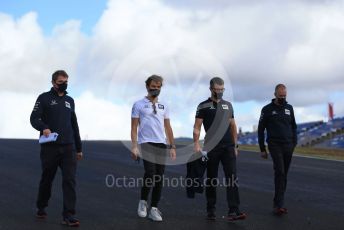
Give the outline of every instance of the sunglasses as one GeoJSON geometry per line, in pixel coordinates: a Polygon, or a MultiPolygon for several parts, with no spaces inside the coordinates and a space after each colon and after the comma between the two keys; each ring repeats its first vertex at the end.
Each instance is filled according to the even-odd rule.
{"type": "Polygon", "coordinates": [[[154,104],[152,105],[153,111],[154,112],[152,113],[157,114],[156,105],[154,104]]]}

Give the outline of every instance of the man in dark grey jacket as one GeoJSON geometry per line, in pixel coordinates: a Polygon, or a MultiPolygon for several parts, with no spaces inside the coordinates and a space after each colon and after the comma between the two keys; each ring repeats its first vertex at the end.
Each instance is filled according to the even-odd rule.
{"type": "Polygon", "coordinates": [[[287,175],[291,161],[293,152],[297,142],[297,127],[296,125],[293,107],[286,102],[287,90],[286,86],[282,84],[278,84],[275,88],[275,97],[272,102],[262,108],[258,129],[258,137],[261,155],[266,160],[268,156],[265,145],[265,138],[264,131],[267,130],[267,136],[266,140],[268,144],[269,151],[273,160],[274,170],[275,194],[273,204],[273,212],[278,215],[286,214],[288,212],[284,205],[284,196],[287,184],[287,175]]]}
{"type": "Polygon", "coordinates": [[[45,209],[48,205],[51,194],[52,183],[59,166],[61,168],[63,180],[63,219],[62,223],[71,226],[79,226],[80,221],[74,217],[76,200],[75,181],[77,160],[82,159],[82,147],[73,98],[67,95],[68,74],[63,70],[59,70],[52,74],[52,87],[50,91],[44,93],[39,96],[36,102],[30,117],[31,124],[36,130],[40,131],[40,136],[49,137],[53,132],[58,134],[56,141],[41,144],[41,150],[40,154],[42,169],[42,173],[39,188],[38,198],[36,204],[38,209],[36,215],[37,218],[44,219],[47,215],[45,209]],[[75,155],[74,146],[75,145],[77,153],[75,155]]]}

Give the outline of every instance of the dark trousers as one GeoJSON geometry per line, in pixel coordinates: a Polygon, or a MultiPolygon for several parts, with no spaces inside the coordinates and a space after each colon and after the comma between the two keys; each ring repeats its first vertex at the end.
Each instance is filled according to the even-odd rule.
{"type": "Polygon", "coordinates": [[[233,146],[229,145],[219,145],[212,150],[208,153],[207,170],[206,191],[207,207],[207,211],[211,212],[215,211],[216,197],[216,190],[218,178],[218,172],[219,162],[221,162],[224,170],[225,180],[222,184],[226,186],[227,199],[228,207],[230,212],[234,211],[238,211],[240,202],[239,191],[238,192],[236,169],[236,159],[235,150],[233,146]]]}
{"type": "Polygon", "coordinates": [[[287,184],[287,176],[291,161],[293,152],[294,150],[294,144],[290,143],[282,143],[270,142],[268,145],[269,151],[273,161],[274,173],[275,193],[273,203],[274,201],[274,207],[278,207],[279,208],[283,207],[284,203],[284,195],[286,190],[287,184]]]}
{"type": "Polygon", "coordinates": [[[39,188],[37,203],[37,208],[41,209],[48,206],[48,202],[51,196],[51,190],[53,181],[59,166],[61,170],[63,182],[62,181],[63,195],[63,216],[73,215],[75,214],[76,194],[75,188],[76,164],[76,154],[74,153],[72,145],[62,145],[47,144],[41,145],[41,149],[40,156],[41,160],[42,172],[39,188]]]}
{"type": "Polygon", "coordinates": [[[160,200],[163,183],[163,176],[165,168],[166,152],[166,145],[161,143],[145,143],[141,145],[141,150],[142,154],[145,173],[144,174],[143,184],[141,190],[141,200],[147,200],[152,187],[151,207],[157,207],[160,200]]]}

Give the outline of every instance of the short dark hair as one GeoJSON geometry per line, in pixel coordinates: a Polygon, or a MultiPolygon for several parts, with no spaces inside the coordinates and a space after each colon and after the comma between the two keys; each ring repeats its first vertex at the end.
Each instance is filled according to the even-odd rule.
{"type": "Polygon", "coordinates": [[[280,83],[281,84],[277,84],[275,87],[275,92],[277,92],[277,90],[281,88],[285,89],[286,87],[284,84],[280,83]]]}
{"type": "Polygon", "coordinates": [[[56,82],[55,81],[57,80],[58,76],[63,76],[67,78],[69,77],[67,73],[65,72],[67,71],[62,70],[59,70],[55,71],[52,75],[52,81],[56,82]]]}
{"type": "Polygon", "coordinates": [[[161,76],[157,75],[150,75],[152,76],[148,77],[146,81],[145,80],[146,86],[149,86],[152,81],[159,82],[160,82],[162,87],[163,82],[163,78],[161,76]]]}
{"type": "Polygon", "coordinates": [[[218,77],[213,77],[210,81],[210,87],[213,87],[215,84],[220,85],[224,85],[224,82],[222,78],[218,77]]]}

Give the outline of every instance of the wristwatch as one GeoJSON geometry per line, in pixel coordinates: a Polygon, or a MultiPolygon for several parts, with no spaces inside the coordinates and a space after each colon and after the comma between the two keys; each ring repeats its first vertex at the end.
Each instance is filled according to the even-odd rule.
{"type": "Polygon", "coordinates": [[[171,149],[176,149],[176,145],[172,144],[174,145],[168,145],[168,147],[166,148],[171,149]]]}

